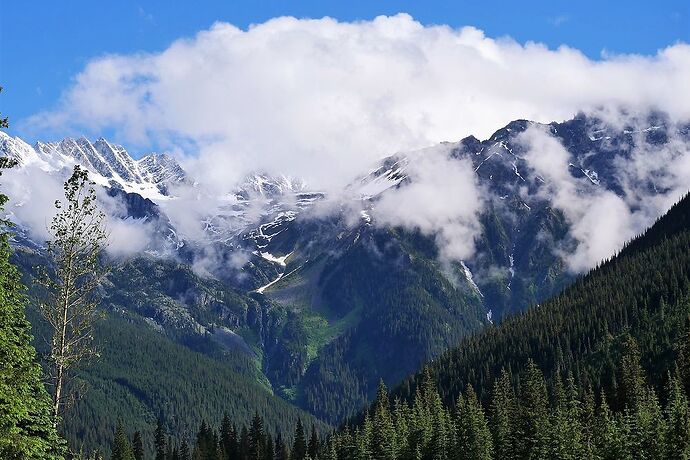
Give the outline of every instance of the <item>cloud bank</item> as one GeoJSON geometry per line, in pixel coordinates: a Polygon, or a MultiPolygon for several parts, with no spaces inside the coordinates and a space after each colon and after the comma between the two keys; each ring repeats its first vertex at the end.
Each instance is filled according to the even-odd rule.
{"type": "Polygon", "coordinates": [[[687,143],[672,134],[668,142],[662,145],[653,145],[644,141],[644,132],[640,132],[635,138],[635,147],[629,152],[610,152],[615,155],[616,175],[622,186],[622,195],[617,194],[584,178],[577,178],[570,174],[571,155],[558,140],[550,134],[544,126],[534,125],[517,138],[525,149],[524,157],[530,166],[545,182],[538,192],[541,198],[550,200],[554,207],[562,211],[570,225],[570,235],[576,243],[575,251],[557,250],[573,272],[583,272],[615,254],[629,241],[649,227],[690,189],[690,154],[687,143]]]}
{"type": "MultiPolygon", "coordinates": [[[[190,38],[177,40],[162,52],[104,56],[89,61],[54,109],[36,115],[24,123],[24,132],[54,132],[59,138],[70,132],[95,134],[115,130],[116,141],[142,149],[153,147],[168,149],[184,158],[184,167],[201,185],[166,205],[172,221],[188,238],[204,238],[205,218],[228,204],[207,199],[225,194],[250,171],[301,177],[314,189],[336,193],[381,157],[471,135],[484,138],[513,119],[523,118],[541,122],[569,119],[578,111],[593,112],[616,124],[622,109],[634,114],[660,108],[674,120],[690,119],[690,45],[680,43],[658,51],[656,55],[604,55],[597,61],[566,45],[553,50],[540,43],[518,43],[509,38],[490,38],[474,27],[425,26],[405,14],[349,23],[328,18],[316,19],[276,18],[245,30],[220,22],[190,38]]],[[[522,140],[532,148],[528,161],[550,184],[546,189],[573,225],[572,235],[578,243],[576,253],[566,256],[572,269],[579,272],[608,256],[662,213],[680,193],[690,172],[690,162],[673,152],[672,145],[663,152],[638,151],[624,169],[629,177],[623,198],[602,190],[583,192],[568,173],[568,154],[558,142],[541,132],[529,131],[522,140]],[[654,197],[636,185],[647,175],[655,175],[674,192],[654,197]],[[672,167],[659,172],[657,158],[667,158],[672,167]]],[[[462,259],[472,255],[477,215],[482,205],[481,193],[469,166],[431,155],[409,171],[414,183],[382,198],[375,210],[378,222],[415,228],[436,236],[447,258],[462,259]]],[[[141,230],[134,222],[118,222],[122,235],[141,230]]]]}
{"type": "Polygon", "coordinates": [[[470,159],[457,160],[449,157],[450,147],[445,144],[416,153],[409,163],[406,172],[411,182],[399,188],[383,194],[372,210],[373,216],[377,225],[390,225],[416,229],[425,234],[435,236],[443,260],[463,260],[472,256],[475,249],[475,238],[481,230],[478,216],[483,207],[484,198],[470,159]]]}
{"type": "Polygon", "coordinates": [[[414,149],[473,134],[483,138],[516,117],[545,122],[569,118],[579,110],[622,106],[635,111],[659,106],[676,118],[690,117],[690,45],[674,44],[652,56],[624,55],[591,60],[577,50],[564,46],[554,50],[538,43],[520,44],[508,38],[495,39],[472,27],[425,26],[405,14],[366,21],[349,23],[326,18],[316,20],[281,17],[242,30],[221,22],[191,38],[178,40],[160,53],[103,56],[89,62],[55,109],[35,116],[24,125],[26,129],[89,132],[115,129],[119,141],[140,146],[157,145],[188,154],[187,168],[197,177],[224,190],[248,171],[259,170],[304,177],[314,188],[337,188],[361,170],[362,165],[397,151],[414,149]]]}
{"type": "MultiPolygon", "coordinates": [[[[5,208],[14,222],[27,230],[32,240],[40,245],[51,238],[50,227],[52,220],[56,213],[55,200],[65,200],[63,185],[70,172],[67,168],[57,174],[46,171],[32,164],[6,170],[3,174],[3,190],[11,199],[5,208]]],[[[134,219],[126,216],[126,206],[120,198],[109,196],[101,186],[95,186],[100,209],[104,212],[105,218],[104,223],[108,236],[105,249],[112,257],[119,258],[138,254],[153,246],[156,238],[152,224],[143,219],[134,219]]]]}

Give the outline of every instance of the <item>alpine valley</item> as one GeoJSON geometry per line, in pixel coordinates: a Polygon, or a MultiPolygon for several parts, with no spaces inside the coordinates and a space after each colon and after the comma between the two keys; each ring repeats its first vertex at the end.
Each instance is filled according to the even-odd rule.
{"type": "MultiPolygon", "coordinates": [[[[125,419],[131,429],[150,434],[160,418],[171,432],[193,434],[203,419],[217,424],[225,413],[245,425],[257,411],[271,433],[290,432],[298,418],[322,434],[360,412],[374,397],[380,380],[393,387],[418,371],[424,363],[443,355],[433,371],[447,381],[459,365],[467,372],[462,377],[481,387],[488,371],[478,371],[515,347],[509,335],[491,335],[499,322],[529,329],[523,312],[557,295],[600,261],[589,258],[586,222],[605,218],[590,211],[610,202],[626,208],[628,240],[652,224],[689,190],[690,178],[678,169],[690,160],[690,125],[678,125],[660,112],[613,122],[595,115],[580,114],[569,121],[547,124],[515,120],[483,141],[473,137],[384,158],[336,193],[313,189],[301,179],[256,171],[221,196],[207,196],[202,188],[203,178],[192,177],[171,154],[149,154],[135,160],[123,147],[104,140],[72,139],[31,145],[0,132],[0,154],[16,159],[20,165],[5,178],[37,171],[62,183],[77,163],[88,170],[111,221],[141,229],[147,240],[139,250],[113,252],[101,307],[107,316],[96,329],[102,357],[83,368],[74,384],[83,392],[64,422],[69,443],[89,448],[109,444],[118,419],[125,419]],[[469,170],[481,204],[470,222],[450,222],[471,229],[463,244],[472,248],[461,258],[448,249],[454,242],[416,223],[414,216],[392,221],[382,214],[382,203],[429,178],[419,173],[429,161],[461,165],[469,170]],[[480,350],[473,354],[442,354],[461,342],[480,350]],[[539,165],[548,157],[562,160],[546,170],[539,165]],[[191,199],[196,212],[185,212],[191,199]]],[[[25,284],[32,286],[33,268],[44,260],[44,243],[33,222],[26,219],[21,207],[35,205],[14,199],[5,210],[16,224],[13,261],[22,269],[25,284]]],[[[33,308],[29,312],[39,353],[46,353],[44,326],[33,308]]],[[[443,191],[426,199],[452,203],[464,200],[443,191]]],[[[465,380],[453,383],[443,395],[454,399],[465,380]]],[[[397,392],[408,397],[419,375],[397,392]]],[[[569,297],[588,285],[579,280],[569,297]]],[[[415,212],[401,205],[399,213],[415,212]]]]}

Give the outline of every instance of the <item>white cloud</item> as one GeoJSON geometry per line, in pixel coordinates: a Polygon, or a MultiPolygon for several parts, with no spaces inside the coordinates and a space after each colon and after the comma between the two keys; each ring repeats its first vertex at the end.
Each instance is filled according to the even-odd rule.
{"type": "MultiPolygon", "coordinates": [[[[50,173],[33,164],[13,168],[4,172],[3,190],[10,198],[5,210],[11,214],[11,218],[16,224],[29,231],[29,236],[40,245],[51,238],[50,227],[52,220],[56,213],[55,200],[64,200],[63,183],[70,171],[66,168],[61,173],[50,173]]],[[[124,257],[140,253],[149,247],[154,240],[154,230],[149,222],[143,219],[121,218],[127,216],[124,203],[118,198],[107,195],[102,187],[96,187],[100,209],[105,213],[105,225],[108,236],[106,250],[112,257],[124,257]]]]}
{"type": "MultiPolygon", "coordinates": [[[[179,200],[163,203],[173,223],[187,239],[202,240],[206,235],[204,218],[228,206],[219,198],[252,170],[304,178],[311,186],[336,196],[343,186],[383,156],[473,135],[482,138],[517,117],[544,122],[567,119],[579,111],[595,111],[610,123],[620,123],[620,109],[641,113],[659,107],[676,120],[690,118],[690,45],[680,43],[661,50],[654,56],[608,55],[593,61],[574,48],[549,49],[540,43],[520,44],[508,38],[492,39],[473,27],[424,26],[406,14],[350,23],[329,19],[276,18],[243,30],[221,22],[191,38],[180,39],[159,53],[102,56],[89,62],[53,110],[38,114],[25,122],[25,130],[52,131],[60,137],[69,132],[115,130],[117,141],[143,148],[154,145],[186,154],[184,166],[200,184],[193,192],[178,190],[179,200]]],[[[585,191],[568,173],[566,150],[547,135],[531,130],[522,139],[533,147],[530,164],[550,181],[549,192],[571,222],[578,250],[566,256],[573,270],[583,270],[611,254],[663,212],[688,184],[690,161],[675,151],[683,147],[672,143],[662,151],[636,151],[621,180],[626,188],[624,197],[592,187],[585,191]],[[647,194],[637,181],[654,174],[672,191],[658,196],[647,194]],[[671,165],[658,172],[659,158],[671,165]]],[[[472,255],[477,215],[484,201],[468,163],[448,162],[437,151],[409,171],[417,182],[385,195],[374,211],[377,222],[412,227],[436,236],[445,258],[462,259],[472,255]]],[[[122,234],[135,230],[123,222],[122,234]]]]}
{"type": "Polygon", "coordinates": [[[435,235],[442,259],[447,260],[463,260],[472,256],[475,248],[475,238],[481,229],[478,216],[484,204],[484,200],[471,163],[468,159],[461,160],[449,158],[449,147],[442,145],[415,153],[406,171],[411,182],[399,188],[387,191],[375,205],[373,210],[374,220],[377,224],[400,226],[417,229],[426,235],[435,235]]]}
{"type": "MultiPolygon", "coordinates": [[[[570,174],[569,164],[572,159],[570,154],[557,139],[542,126],[534,125],[517,138],[526,149],[524,156],[531,168],[545,180],[545,184],[539,189],[539,195],[552,203],[555,208],[563,212],[570,225],[570,234],[576,242],[575,251],[558,250],[573,272],[580,272],[589,269],[619,251],[625,243],[641,233],[686,193],[690,187],[690,156],[687,144],[675,138],[671,131],[671,141],[663,145],[654,145],[644,142],[644,133],[640,133],[629,156],[619,152],[611,152],[617,165],[614,174],[623,186],[622,195],[593,184],[588,179],[579,179],[570,174]]],[[[617,124],[624,123],[622,118],[617,124]]]]}
{"type": "Polygon", "coordinates": [[[63,182],[59,177],[48,174],[32,163],[21,168],[16,167],[3,172],[3,192],[11,198],[4,209],[11,214],[13,222],[30,230],[32,238],[40,244],[50,238],[49,230],[53,216],[56,214],[55,201],[64,197],[63,190],[63,182]]]}
{"type": "Polygon", "coordinates": [[[650,56],[607,56],[601,61],[592,61],[577,50],[563,46],[554,50],[537,43],[520,44],[508,39],[491,39],[473,27],[424,26],[406,14],[347,24],[328,18],[313,20],[282,17],[243,30],[221,22],[191,38],[178,40],[160,53],[106,56],[90,61],[55,110],[35,116],[27,125],[39,129],[53,128],[61,134],[69,130],[100,132],[105,128],[118,130],[117,140],[144,146],[151,142],[183,147],[190,156],[187,166],[196,177],[223,189],[251,169],[305,177],[314,187],[335,189],[377,158],[402,150],[408,150],[473,134],[482,137],[513,119],[524,118],[546,122],[568,118],[581,109],[623,105],[633,110],[659,106],[678,117],[690,116],[690,45],[677,44],[650,56]]]}

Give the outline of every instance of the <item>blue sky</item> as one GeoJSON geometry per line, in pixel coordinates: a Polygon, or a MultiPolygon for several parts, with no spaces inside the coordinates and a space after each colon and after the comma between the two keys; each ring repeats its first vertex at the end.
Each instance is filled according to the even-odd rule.
{"type": "Polygon", "coordinates": [[[593,59],[599,58],[602,52],[653,54],[656,50],[680,42],[690,42],[690,2],[669,0],[612,2],[590,1],[504,1],[397,1],[209,1],[199,2],[153,1],[148,2],[75,0],[64,2],[27,0],[3,3],[0,13],[0,83],[6,88],[0,99],[0,111],[16,123],[35,113],[55,106],[61,94],[90,59],[107,54],[163,50],[175,39],[192,35],[218,21],[226,21],[243,28],[276,16],[315,17],[330,16],[342,21],[364,20],[405,11],[424,24],[446,24],[456,27],[471,25],[483,30],[490,37],[510,36],[520,42],[537,41],[555,47],[564,44],[577,48],[593,59]]]}

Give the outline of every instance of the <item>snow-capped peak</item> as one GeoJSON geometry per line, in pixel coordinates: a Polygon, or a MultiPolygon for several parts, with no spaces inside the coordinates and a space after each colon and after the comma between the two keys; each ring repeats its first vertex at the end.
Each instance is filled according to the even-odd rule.
{"type": "Polygon", "coordinates": [[[35,163],[45,171],[58,171],[78,164],[90,171],[92,180],[103,185],[116,186],[126,191],[138,193],[146,198],[163,198],[167,193],[167,184],[183,181],[186,173],[170,155],[151,154],[137,161],[133,159],[124,147],[108,142],[104,137],[92,142],[85,137],[73,138],[66,138],[58,142],[37,142],[33,148],[17,137],[13,138],[4,132],[0,132],[0,154],[17,159],[21,166],[35,163]]]}
{"type": "Polygon", "coordinates": [[[20,165],[24,165],[40,161],[40,159],[36,151],[28,144],[18,137],[10,137],[7,133],[0,131],[0,154],[16,160],[20,165]]]}

